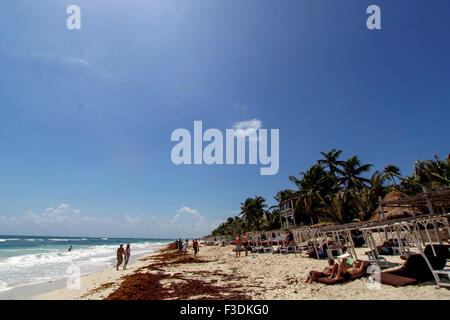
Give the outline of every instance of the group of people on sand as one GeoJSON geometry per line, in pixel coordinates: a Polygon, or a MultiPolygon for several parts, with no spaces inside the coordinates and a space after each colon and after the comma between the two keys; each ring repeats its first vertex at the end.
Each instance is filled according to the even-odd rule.
{"type": "Polygon", "coordinates": [[[116,270],[119,270],[119,266],[125,261],[123,266],[123,270],[126,270],[126,267],[129,261],[131,253],[131,248],[130,244],[127,244],[126,248],[123,247],[123,244],[120,244],[119,248],[117,250],[117,261],[116,270]]]}
{"type": "MultiPolygon", "coordinates": [[[[241,256],[240,255],[241,251],[245,251],[245,255],[247,256],[248,255],[248,251],[252,250],[249,244],[248,238],[247,237],[245,233],[241,236],[239,233],[235,241],[236,245],[235,249],[232,250],[236,253],[236,258],[241,256]]],[[[291,246],[295,245],[294,238],[294,237],[291,231],[289,230],[284,241],[285,245],[291,246]]]]}
{"type": "MultiPolygon", "coordinates": [[[[180,254],[186,255],[189,247],[189,241],[187,238],[184,242],[180,239],[179,239],[175,241],[175,245],[176,251],[177,249],[180,255],[182,255],[180,254]]],[[[198,239],[194,239],[192,243],[192,245],[194,252],[194,257],[196,257],[198,252],[199,252],[199,244],[198,239]]]]}
{"type": "Polygon", "coordinates": [[[236,259],[239,255],[240,256],[241,251],[245,251],[245,255],[247,256],[248,255],[249,247],[248,239],[246,235],[244,233],[242,239],[240,234],[239,234],[236,239],[235,244],[236,242],[236,246],[234,250],[233,250],[236,254],[236,259]]]}
{"type": "Polygon", "coordinates": [[[318,278],[327,277],[331,279],[350,279],[354,275],[358,274],[362,272],[366,266],[366,263],[359,260],[352,261],[350,266],[345,258],[341,263],[335,263],[333,259],[330,258],[326,267],[322,271],[318,271],[314,270],[310,271],[307,276],[306,283],[311,283],[315,282],[318,278]]]}

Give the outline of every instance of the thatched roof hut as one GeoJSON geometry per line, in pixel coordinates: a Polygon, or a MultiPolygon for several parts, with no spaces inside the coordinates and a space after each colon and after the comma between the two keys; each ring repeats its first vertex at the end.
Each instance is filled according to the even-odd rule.
{"type": "MultiPolygon", "coordinates": [[[[381,206],[379,206],[373,213],[369,221],[375,221],[388,220],[404,218],[422,214],[422,211],[416,208],[414,210],[410,207],[383,207],[384,217],[382,217],[381,212],[381,206]]],[[[403,197],[401,193],[396,191],[391,191],[384,197],[383,202],[397,200],[403,197]]]]}

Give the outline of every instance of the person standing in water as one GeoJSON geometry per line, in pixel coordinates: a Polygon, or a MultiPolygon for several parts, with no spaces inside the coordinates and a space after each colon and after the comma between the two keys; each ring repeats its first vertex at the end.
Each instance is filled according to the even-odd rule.
{"type": "Polygon", "coordinates": [[[117,250],[117,261],[116,270],[119,270],[119,266],[122,264],[123,260],[124,251],[123,244],[120,244],[120,246],[117,250]]]}
{"type": "Polygon", "coordinates": [[[124,252],[124,255],[125,261],[123,269],[126,270],[126,267],[128,263],[130,258],[131,252],[130,244],[127,244],[127,246],[124,252]]]}
{"type": "Polygon", "coordinates": [[[72,246],[71,244],[68,250],[69,251],[71,251],[72,250],[72,246]]]}

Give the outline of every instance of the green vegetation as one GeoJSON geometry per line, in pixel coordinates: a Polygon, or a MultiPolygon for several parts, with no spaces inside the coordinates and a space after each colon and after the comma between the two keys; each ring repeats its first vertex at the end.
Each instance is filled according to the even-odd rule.
{"type": "MultiPolygon", "coordinates": [[[[375,170],[369,178],[368,174],[372,167],[372,164],[361,164],[358,156],[354,156],[345,161],[340,160],[341,150],[334,149],[327,153],[321,152],[323,158],[306,171],[300,172],[299,176],[289,176],[289,180],[296,186],[296,190],[288,189],[279,191],[273,198],[279,203],[292,199],[295,204],[295,220],[298,225],[308,225],[327,222],[342,223],[369,220],[378,205],[379,197],[383,197],[391,191],[397,191],[404,195],[412,195],[423,192],[423,188],[430,190],[437,187],[450,186],[450,155],[444,160],[440,160],[435,154],[433,159],[422,161],[416,160],[413,172],[410,176],[402,177],[400,169],[393,165],[388,165],[381,171],[375,170]]],[[[233,235],[246,232],[277,229],[281,228],[278,205],[267,209],[266,200],[262,197],[247,198],[241,205],[241,211],[238,216],[229,218],[212,232],[213,235],[233,235]]]]}

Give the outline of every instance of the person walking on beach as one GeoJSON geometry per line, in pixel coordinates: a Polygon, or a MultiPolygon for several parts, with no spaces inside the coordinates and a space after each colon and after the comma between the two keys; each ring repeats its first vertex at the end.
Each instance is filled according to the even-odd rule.
{"type": "Polygon", "coordinates": [[[178,254],[181,255],[183,250],[183,243],[181,239],[179,239],[178,242],[178,254]]]}
{"type": "Polygon", "coordinates": [[[188,239],[186,239],[183,245],[183,247],[184,255],[188,254],[187,253],[188,247],[188,239]]]}
{"type": "Polygon", "coordinates": [[[117,261],[116,270],[119,270],[119,266],[122,264],[123,260],[124,251],[123,244],[120,244],[120,246],[117,250],[117,261]]]}
{"type": "Polygon", "coordinates": [[[199,250],[199,246],[198,241],[197,239],[194,239],[193,244],[194,253],[194,257],[196,257],[199,250]]]}
{"type": "Polygon", "coordinates": [[[248,256],[249,245],[247,236],[246,235],[245,233],[243,236],[243,248],[245,251],[245,256],[248,256]]]}
{"type": "Polygon", "coordinates": [[[125,263],[124,264],[123,270],[126,270],[126,267],[128,263],[130,258],[131,252],[130,244],[127,244],[127,246],[124,252],[125,263]]]}
{"type": "Polygon", "coordinates": [[[288,231],[287,239],[287,243],[289,246],[293,246],[295,245],[294,238],[293,234],[291,230],[288,231]]]}

